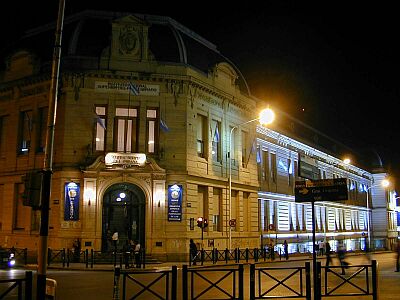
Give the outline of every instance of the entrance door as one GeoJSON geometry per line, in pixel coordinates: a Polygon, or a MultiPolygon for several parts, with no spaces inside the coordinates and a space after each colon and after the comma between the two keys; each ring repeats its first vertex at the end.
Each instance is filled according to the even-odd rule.
{"type": "Polygon", "coordinates": [[[121,250],[131,240],[138,240],[143,247],[145,239],[145,196],[143,192],[138,186],[127,183],[122,183],[120,184],[116,184],[108,188],[103,199],[103,210],[102,214],[103,218],[102,229],[102,252],[112,251],[111,242],[111,237],[114,232],[117,231],[119,236],[118,249],[121,250]]]}

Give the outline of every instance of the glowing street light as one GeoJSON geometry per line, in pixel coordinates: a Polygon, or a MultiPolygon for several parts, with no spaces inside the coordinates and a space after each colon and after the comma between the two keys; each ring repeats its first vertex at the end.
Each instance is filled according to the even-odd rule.
{"type": "MultiPolygon", "coordinates": [[[[229,164],[229,251],[231,248],[232,231],[231,222],[231,218],[232,200],[231,198],[232,194],[232,161],[231,157],[232,149],[232,137],[233,131],[239,127],[252,122],[257,121],[262,125],[267,125],[271,124],[274,120],[275,118],[275,114],[273,110],[269,108],[266,108],[260,112],[259,117],[246,122],[240,124],[231,128],[229,138],[229,150],[228,154],[229,164]]],[[[232,222],[233,225],[235,223],[233,222],[232,222]]]]}

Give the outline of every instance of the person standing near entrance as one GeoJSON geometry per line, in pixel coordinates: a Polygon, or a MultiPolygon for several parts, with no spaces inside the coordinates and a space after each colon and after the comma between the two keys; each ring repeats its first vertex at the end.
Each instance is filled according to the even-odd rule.
{"type": "Polygon", "coordinates": [[[285,240],[283,244],[284,250],[284,255],[286,260],[288,260],[289,256],[288,249],[288,244],[286,240],[285,240]]]}
{"type": "Polygon", "coordinates": [[[331,254],[331,249],[330,244],[327,240],[325,246],[326,250],[325,248],[326,260],[326,266],[329,266],[332,261],[331,254]]]}
{"type": "Polygon", "coordinates": [[[136,268],[140,268],[141,266],[141,261],[140,257],[141,258],[140,254],[141,250],[141,246],[139,242],[139,241],[136,240],[135,243],[135,247],[134,251],[135,261],[136,268]]]}
{"type": "Polygon", "coordinates": [[[190,239],[190,258],[193,265],[196,265],[197,247],[195,243],[194,243],[193,239],[190,239]]]}
{"type": "Polygon", "coordinates": [[[115,254],[117,252],[118,240],[119,239],[118,236],[118,231],[114,230],[114,232],[112,236],[112,241],[115,254]]]}

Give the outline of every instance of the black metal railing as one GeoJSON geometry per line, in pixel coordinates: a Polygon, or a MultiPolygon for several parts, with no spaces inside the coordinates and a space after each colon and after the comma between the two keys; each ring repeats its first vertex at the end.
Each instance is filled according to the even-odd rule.
{"type": "Polygon", "coordinates": [[[33,278],[32,271],[27,271],[25,272],[25,276],[24,278],[12,279],[0,279],[0,286],[6,286],[6,287],[3,291],[3,287],[0,292],[0,300],[3,299],[9,299],[9,298],[14,290],[17,289],[17,295],[18,299],[32,300],[32,284],[33,278]]]}
{"type": "Polygon", "coordinates": [[[306,262],[304,268],[303,266],[295,267],[260,267],[253,264],[250,265],[250,299],[293,298],[304,298],[308,300],[311,300],[311,276],[310,269],[311,271],[310,263],[306,262]]]}

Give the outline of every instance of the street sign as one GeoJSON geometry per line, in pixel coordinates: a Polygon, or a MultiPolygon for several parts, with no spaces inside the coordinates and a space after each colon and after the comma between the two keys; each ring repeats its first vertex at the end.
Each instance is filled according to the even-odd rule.
{"type": "Polygon", "coordinates": [[[295,201],[298,202],[328,201],[348,200],[347,179],[345,178],[336,178],[334,179],[324,179],[318,180],[300,181],[296,181],[295,186],[295,201]]]}
{"type": "Polygon", "coordinates": [[[317,164],[316,160],[310,157],[300,153],[299,158],[299,165],[298,172],[300,177],[312,180],[316,180],[320,177],[320,172],[317,166],[317,164]]]}

